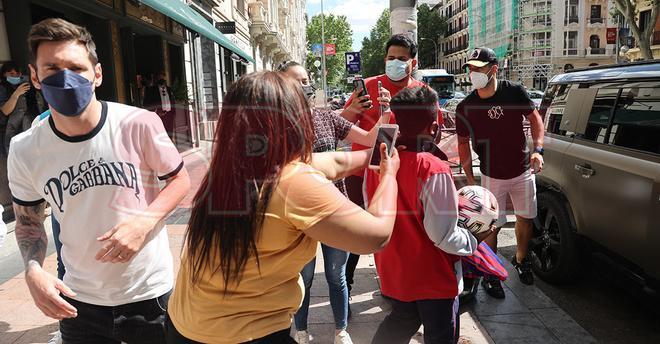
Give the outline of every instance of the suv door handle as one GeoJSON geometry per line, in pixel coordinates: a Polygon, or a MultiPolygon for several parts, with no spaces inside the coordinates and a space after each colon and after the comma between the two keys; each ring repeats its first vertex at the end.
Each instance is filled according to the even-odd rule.
{"type": "Polygon", "coordinates": [[[581,172],[583,178],[588,179],[592,176],[595,175],[595,170],[591,168],[592,167],[588,164],[578,164],[574,165],[575,170],[581,172]]]}

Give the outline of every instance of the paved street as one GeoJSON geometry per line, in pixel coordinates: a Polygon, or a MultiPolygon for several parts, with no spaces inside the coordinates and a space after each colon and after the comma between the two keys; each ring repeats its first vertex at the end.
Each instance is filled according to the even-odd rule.
{"type": "MultiPolygon", "coordinates": [[[[620,278],[611,274],[599,273],[592,265],[579,280],[560,286],[553,286],[536,278],[535,286],[583,328],[589,332],[598,343],[611,344],[645,344],[660,343],[660,315],[651,311],[648,300],[641,296],[635,297],[631,295],[641,295],[640,291],[627,290],[619,285],[620,278]]],[[[515,253],[515,238],[513,228],[506,228],[500,233],[499,240],[500,254],[509,258],[515,253]]]]}

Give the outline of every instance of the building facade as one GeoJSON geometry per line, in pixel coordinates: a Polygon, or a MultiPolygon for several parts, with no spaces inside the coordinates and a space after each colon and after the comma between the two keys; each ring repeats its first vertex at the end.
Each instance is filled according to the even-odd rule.
{"type": "Polygon", "coordinates": [[[445,36],[440,42],[440,68],[447,70],[449,74],[454,74],[459,89],[469,81],[468,76],[465,71],[461,67],[467,60],[469,44],[468,19],[468,0],[445,0],[438,3],[434,8],[438,12],[447,19],[447,32],[445,36]]]}
{"type": "Polygon", "coordinates": [[[616,43],[608,44],[607,37],[607,28],[618,26],[610,13],[614,6],[612,0],[520,0],[519,9],[519,22],[514,51],[511,60],[512,76],[530,88],[544,90],[548,80],[554,75],[570,69],[613,63],[616,61],[616,43]]]}
{"type": "MultiPolygon", "coordinates": [[[[490,47],[495,51],[500,61],[500,75],[504,78],[519,82],[531,89],[544,90],[551,77],[566,70],[604,64],[610,64],[616,62],[616,44],[607,44],[607,28],[618,26],[611,14],[614,5],[612,0],[505,0],[499,1],[467,0],[467,22],[468,50],[481,46],[490,47]]],[[[459,63],[453,62],[457,58],[449,54],[447,62],[451,70],[459,63]]],[[[448,36],[451,47],[453,35],[448,36]]],[[[458,61],[464,56],[462,51],[458,61]]]]}
{"type": "Polygon", "coordinates": [[[253,48],[256,64],[260,69],[275,69],[282,61],[291,60],[304,64],[306,53],[306,0],[252,0],[249,4],[251,25],[250,34],[253,41],[253,48]]]}
{"type": "Polygon", "coordinates": [[[199,107],[197,118],[198,140],[213,140],[216,124],[221,110],[223,97],[230,85],[241,76],[248,72],[276,68],[278,64],[285,60],[295,60],[304,62],[306,41],[305,0],[193,0],[191,6],[216,26],[220,27],[228,23],[235,25],[235,32],[225,34],[234,45],[251,56],[254,62],[248,61],[231,50],[206,37],[201,36],[193,37],[188,46],[190,61],[188,72],[191,79],[201,81],[190,85],[196,92],[192,95],[199,107]]]}

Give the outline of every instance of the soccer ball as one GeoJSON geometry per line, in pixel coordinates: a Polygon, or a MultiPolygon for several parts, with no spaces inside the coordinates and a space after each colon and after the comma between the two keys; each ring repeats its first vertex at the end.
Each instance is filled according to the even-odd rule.
{"type": "Polygon", "coordinates": [[[489,229],[492,224],[498,219],[498,203],[495,197],[490,191],[483,187],[479,186],[465,186],[458,190],[458,226],[468,230],[474,235],[478,234],[489,229]]]}

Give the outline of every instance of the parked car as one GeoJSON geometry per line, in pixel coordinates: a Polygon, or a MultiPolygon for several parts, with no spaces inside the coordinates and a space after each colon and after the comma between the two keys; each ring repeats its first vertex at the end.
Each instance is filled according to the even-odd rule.
{"type": "Polygon", "coordinates": [[[530,246],[533,270],[543,280],[556,283],[569,281],[581,273],[581,257],[595,257],[613,264],[601,265],[615,267],[647,290],[658,290],[660,278],[660,61],[574,70],[551,78],[540,108],[545,121],[546,130],[544,171],[537,176],[538,216],[534,223],[534,236],[530,246]]]}

